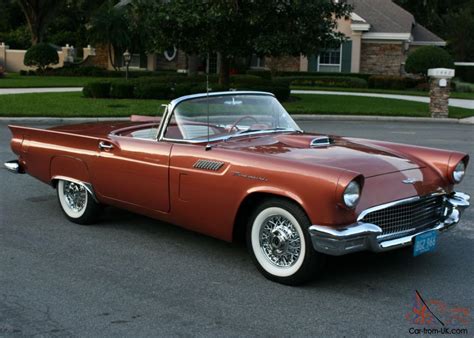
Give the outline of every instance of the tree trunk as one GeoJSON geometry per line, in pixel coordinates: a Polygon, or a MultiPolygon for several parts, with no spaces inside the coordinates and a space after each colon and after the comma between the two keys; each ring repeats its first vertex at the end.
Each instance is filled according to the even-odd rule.
{"type": "Polygon", "coordinates": [[[188,57],[188,76],[194,76],[197,74],[199,61],[198,56],[195,54],[189,54],[188,57]]]}
{"type": "Polygon", "coordinates": [[[219,84],[223,86],[228,88],[230,84],[230,58],[222,54],[221,55],[220,61],[219,76],[219,84]]]}
{"type": "Polygon", "coordinates": [[[108,47],[108,52],[109,60],[111,64],[115,71],[116,69],[117,71],[117,65],[116,67],[115,61],[113,55],[113,51],[112,46],[109,42],[108,47]]]}

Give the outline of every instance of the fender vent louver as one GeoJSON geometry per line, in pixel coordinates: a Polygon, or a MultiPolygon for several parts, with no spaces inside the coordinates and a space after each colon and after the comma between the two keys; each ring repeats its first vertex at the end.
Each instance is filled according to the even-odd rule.
{"type": "Polygon", "coordinates": [[[198,160],[193,166],[194,168],[198,169],[214,171],[218,171],[224,164],[224,162],[208,160],[206,160],[200,159],[202,160],[198,160]]]}
{"type": "Polygon", "coordinates": [[[331,143],[331,139],[327,136],[321,136],[314,138],[311,142],[311,147],[320,147],[329,146],[331,143]]]}

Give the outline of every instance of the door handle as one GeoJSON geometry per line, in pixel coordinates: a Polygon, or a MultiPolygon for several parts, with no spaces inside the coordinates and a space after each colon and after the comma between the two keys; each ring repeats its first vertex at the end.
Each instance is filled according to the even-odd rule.
{"type": "Polygon", "coordinates": [[[113,145],[103,141],[100,141],[99,144],[99,149],[102,150],[110,150],[114,148],[114,146],[113,145]]]}

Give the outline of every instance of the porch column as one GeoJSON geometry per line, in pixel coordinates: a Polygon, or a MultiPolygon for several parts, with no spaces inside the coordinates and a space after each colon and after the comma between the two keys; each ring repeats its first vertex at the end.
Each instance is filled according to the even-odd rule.
{"type": "Polygon", "coordinates": [[[351,73],[359,73],[360,71],[361,45],[362,47],[362,32],[356,31],[355,30],[352,34],[352,50],[351,69],[351,73]]]}

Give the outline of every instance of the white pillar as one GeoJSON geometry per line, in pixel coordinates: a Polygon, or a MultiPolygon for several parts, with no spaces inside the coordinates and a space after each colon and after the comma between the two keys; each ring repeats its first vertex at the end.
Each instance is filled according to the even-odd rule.
{"type": "Polygon", "coordinates": [[[4,44],[6,43],[2,42],[0,45],[0,67],[4,67],[3,68],[6,72],[7,68],[7,60],[6,53],[9,48],[10,47],[4,44]]]}
{"type": "Polygon", "coordinates": [[[356,31],[355,30],[352,34],[352,45],[351,66],[351,73],[359,73],[360,71],[361,52],[362,44],[362,32],[356,31]]]}

